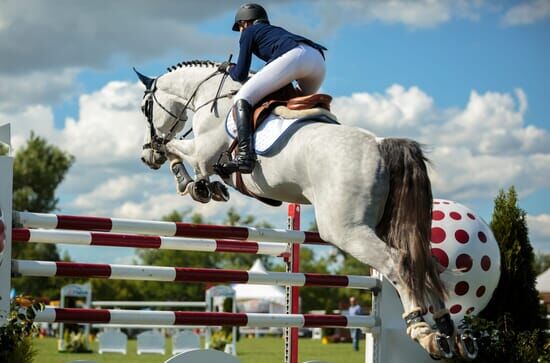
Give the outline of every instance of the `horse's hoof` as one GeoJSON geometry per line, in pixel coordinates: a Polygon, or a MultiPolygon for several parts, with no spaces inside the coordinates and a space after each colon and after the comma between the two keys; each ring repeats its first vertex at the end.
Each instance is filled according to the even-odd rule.
{"type": "Polygon", "coordinates": [[[472,360],[476,358],[478,354],[478,346],[476,340],[476,338],[472,335],[470,331],[465,331],[456,337],[456,343],[458,350],[459,355],[460,354],[461,358],[468,360],[472,360]]]}
{"type": "Polygon", "coordinates": [[[435,341],[438,351],[439,349],[439,354],[441,358],[449,359],[453,357],[454,353],[452,348],[453,346],[453,342],[451,337],[443,335],[444,334],[437,334],[435,341]]]}
{"type": "Polygon", "coordinates": [[[211,200],[212,196],[212,194],[209,188],[208,189],[208,184],[203,180],[199,180],[199,181],[191,183],[189,192],[192,198],[196,201],[203,203],[207,203],[211,200]]]}
{"type": "Polygon", "coordinates": [[[445,336],[450,337],[454,336],[456,333],[456,329],[453,321],[451,318],[450,314],[447,312],[442,314],[442,315],[438,317],[434,316],[434,320],[436,324],[437,328],[438,331],[445,336]]]}
{"type": "Polygon", "coordinates": [[[209,188],[212,194],[212,199],[215,201],[222,202],[226,202],[230,199],[230,195],[226,186],[221,183],[217,181],[215,181],[209,184],[209,188]]]}

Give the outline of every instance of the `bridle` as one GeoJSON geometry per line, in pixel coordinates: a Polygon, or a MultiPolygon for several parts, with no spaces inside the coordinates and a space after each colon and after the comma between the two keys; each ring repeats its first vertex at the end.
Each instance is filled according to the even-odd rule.
{"type": "MultiPolygon", "coordinates": [[[[142,107],[142,111],[146,118],[150,129],[150,142],[143,145],[142,148],[144,150],[149,149],[162,155],[165,155],[164,147],[174,136],[177,125],[181,122],[188,121],[186,116],[183,120],[182,117],[195,97],[200,87],[206,82],[218,74],[223,73],[221,81],[215,97],[196,108],[195,112],[210,103],[212,103],[211,113],[213,110],[218,118],[217,105],[217,100],[223,98],[230,97],[238,91],[231,91],[225,94],[219,95],[222,89],[228,74],[220,71],[217,69],[200,82],[195,89],[178,115],[173,113],[160,103],[156,96],[158,78],[154,79],[150,88],[145,90],[144,95],[145,103],[142,107]],[[153,108],[154,102],[165,112],[176,120],[174,124],[170,129],[167,135],[164,137],[159,136],[153,124],[153,108]]],[[[192,127],[180,138],[183,139],[192,132],[192,127]]]]}

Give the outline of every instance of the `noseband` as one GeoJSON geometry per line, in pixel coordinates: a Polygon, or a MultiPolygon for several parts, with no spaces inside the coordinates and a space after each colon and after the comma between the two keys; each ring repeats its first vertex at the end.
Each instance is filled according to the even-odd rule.
{"type": "MultiPolygon", "coordinates": [[[[182,119],[181,117],[186,111],[191,102],[195,97],[200,87],[207,81],[216,75],[220,73],[220,71],[216,69],[216,70],[199,83],[187,101],[185,105],[177,116],[159,102],[156,96],[158,78],[154,79],[150,89],[145,90],[144,98],[148,97],[143,107],[142,106],[142,111],[145,116],[150,127],[150,142],[143,145],[142,150],[150,149],[162,155],[166,153],[163,148],[173,137],[174,131],[179,122],[185,122],[188,118],[182,119]],[[165,112],[176,120],[166,137],[159,136],[154,126],[153,119],[153,108],[154,102],[165,112]]],[[[195,109],[195,112],[204,106],[212,102],[213,104],[211,111],[213,110],[217,113],[216,100],[234,95],[238,91],[231,91],[227,94],[219,95],[228,74],[224,73],[215,97],[195,109]]],[[[192,128],[181,137],[184,138],[192,131],[192,128]]]]}

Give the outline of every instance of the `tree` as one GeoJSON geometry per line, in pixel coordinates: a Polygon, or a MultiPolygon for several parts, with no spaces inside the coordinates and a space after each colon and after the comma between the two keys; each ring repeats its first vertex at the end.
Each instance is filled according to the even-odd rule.
{"type": "MultiPolygon", "coordinates": [[[[54,211],[57,207],[58,200],[55,195],[55,191],[64,178],[74,161],[73,156],[55,146],[47,143],[45,139],[37,136],[32,132],[25,146],[16,152],[14,163],[13,188],[13,210],[39,212],[46,213],[54,211]]],[[[53,278],[31,278],[23,277],[12,280],[17,292],[39,296],[55,296],[59,294],[59,287],[62,282],[53,278]]],[[[45,260],[56,261],[61,260],[55,244],[14,244],[12,250],[13,258],[35,260],[45,260]]],[[[7,148],[0,148],[0,154],[6,154],[7,148]]]]}
{"type": "MultiPolygon", "coordinates": [[[[213,268],[217,267],[221,258],[218,253],[185,251],[163,250],[140,250],[138,254],[144,265],[159,266],[190,267],[213,268]]],[[[174,283],[143,281],[135,281],[134,284],[142,294],[142,299],[149,300],[182,301],[193,301],[204,300],[205,296],[205,285],[194,283],[174,283]]],[[[191,213],[190,209],[181,212],[174,210],[161,218],[164,221],[180,222],[188,218],[191,213]]],[[[203,216],[195,212],[190,218],[192,223],[205,223],[203,216]]]]}
{"type": "MultiPolygon", "coordinates": [[[[269,271],[273,266],[273,259],[265,255],[246,254],[238,253],[226,253],[223,260],[220,263],[220,268],[230,268],[237,269],[241,268],[248,269],[253,265],[254,261],[259,258],[269,271]]],[[[275,228],[271,224],[265,221],[256,222],[256,217],[252,215],[243,216],[238,213],[234,207],[231,207],[228,211],[223,221],[223,225],[234,226],[252,226],[258,228],[275,228]]]]}
{"type": "Polygon", "coordinates": [[[518,332],[537,329],[542,327],[542,321],[540,313],[538,294],[535,288],[536,274],[534,268],[534,253],[529,240],[525,211],[518,207],[518,200],[515,188],[511,187],[506,194],[502,189],[495,200],[495,205],[490,225],[500,248],[501,256],[501,275],[499,283],[487,308],[483,312],[481,316],[496,322],[502,316],[509,316],[514,329],[518,332]]]}

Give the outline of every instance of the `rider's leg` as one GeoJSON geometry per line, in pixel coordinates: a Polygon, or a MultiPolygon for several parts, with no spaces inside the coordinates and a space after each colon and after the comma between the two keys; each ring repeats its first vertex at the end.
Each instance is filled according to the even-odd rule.
{"type": "Polygon", "coordinates": [[[251,173],[255,164],[255,156],[252,135],[252,107],[267,95],[281,88],[290,83],[294,80],[307,77],[310,72],[308,65],[309,57],[304,57],[304,46],[300,46],[291,50],[268,64],[246,82],[235,96],[233,111],[233,115],[237,128],[237,135],[239,140],[238,147],[238,153],[236,158],[222,166],[222,173],[228,175],[238,170],[242,173],[251,173]]]}
{"type": "Polygon", "coordinates": [[[324,80],[326,72],[326,68],[324,58],[318,50],[304,45],[304,51],[301,57],[302,59],[301,64],[308,64],[307,69],[302,72],[303,76],[296,79],[299,87],[304,95],[308,95],[316,93],[321,86],[324,80]]]}
{"type": "Polygon", "coordinates": [[[235,103],[232,110],[233,119],[234,119],[237,127],[238,151],[236,158],[223,165],[224,171],[227,175],[237,171],[246,174],[251,173],[254,168],[256,159],[252,138],[252,121],[251,123],[252,108],[251,104],[245,99],[238,99],[235,103]]]}

